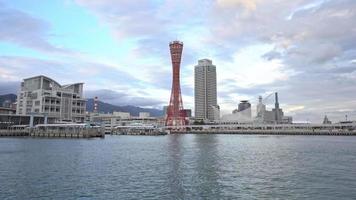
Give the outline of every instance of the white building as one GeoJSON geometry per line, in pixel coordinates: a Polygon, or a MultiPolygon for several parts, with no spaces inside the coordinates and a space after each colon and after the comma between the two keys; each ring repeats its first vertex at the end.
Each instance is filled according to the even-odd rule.
{"type": "Polygon", "coordinates": [[[214,113],[214,120],[220,120],[220,107],[217,105],[213,106],[212,106],[214,113]]]}
{"type": "Polygon", "coordinates": [[[150,113],[148,112],[139,112],[139,118],[149,118],[150,117],[150,113]]]}
{"type": "Polygon", "coordinates": [[[116,117],[118,117],[122,119],[130,119],[131,117],[130,113],[128,112],[118,112],[114,111],[112,115],[116,117]]]}
{"type": "Polygon", "coordinates": [[[266,105],[264,104],[261,96],[259,96],[259,102],[257,106],[257,114],[256,119],[255,119],[257,123],[274,124],[289,124],[293,123],[293,118],[290,116],[284,116],[284,112],[283,111],[279,106],[278,97],[278,93],[275,93],[275,108],[274,108],[270,111],[266,110],[266,105]]]}
{"type": "Polygon", "coordinates": [[[90,113],[89,116],[89,121],[90,123],[94,123],[101,126],[105,131],[105,133],[110,133],[114,130],[116,126],[126,126],[134,124],[153,125],[157,126],[161,125],[158,118],[152,117],[140,118],[142,117],[134,117],[130,116],[130,113],[122,112],[114,112],[113,114],[109,113],[105,114],[101,113],[90,113]]]}
{"type": "Polygon", "coordinates": [[[223,115],[220,121],[222,123],[252,123],[251,112],[251,107],[250,107],[240,111],[235,110],[231,113],[233,114],[229,114],[223,115]]]}
{"type": "Polygon", "coordinates": [[[208,59],[203,59],[198,61],[198,65],[195,68],[195,90],[194,88],[195,94],[195,119],[201,119],[205,120],[207,119],[212,121],[218,119],[214,118],[217,116],[216,110],[217,106],[217,94],[216,71],[216,66],[212,64],[212,61],[208,59]]]}
{"type": "Polygon", "coordinates": [[[83,83],[78,83],[66,85],[61,85],[52,79],[42,75],[25,79],[21,84],[21,88],[18,93],[18,97],[16,110],[16,114],[27,115],[32,113],[41,114],[46,114],[50,117],[54,117],[56,121],[64,121],[83,122],[85,117],[86,107],[86,101],[83,96],[83,83]]]}

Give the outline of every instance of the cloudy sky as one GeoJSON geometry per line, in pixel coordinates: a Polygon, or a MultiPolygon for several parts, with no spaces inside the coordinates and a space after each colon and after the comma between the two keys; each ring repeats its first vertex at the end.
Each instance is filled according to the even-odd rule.
{"type": "MultiPolygon", "coordinates": [[[[272,92],[278,91],[281,105],[287,114],[293,116],[295,120],[320,122],[326,113],[332,121],[345,119],[345,115],[356,121],[356,0],[210,0],[202,1],[180,0],[54,0],[49,1],[37,0],[0,0],[0,93],[16,92],[22,79],[41,74],[51,77],[60,83],[85,82],[85,94],[88,98],[97,95],[103,101],[119,105],[133,105],[160,108],[169,102],[171,83],[171,68],[168,43],[177,39],[184,42],[183,57],[181,71],[181,83],[184,107],[194,109],[193,72],[198,59],[207,58],[212,59],[217,68],[218,88],[218,101],[223,113],[228,113],[235,109],[239,100],[249,99],[255,107],[258,95],[266,96],[272,92]]],[[[265,101],[271,108],[273,101],[271,97],[265,101]]]]}

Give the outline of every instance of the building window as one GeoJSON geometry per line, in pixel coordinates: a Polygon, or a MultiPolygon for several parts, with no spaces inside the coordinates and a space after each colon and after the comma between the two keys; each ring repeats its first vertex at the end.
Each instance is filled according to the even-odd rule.
{"type": "Polygon", "coordinates": [[[38,96],[37,93],[33,93],[29,96],[31,96],[31,99],[37,99],[38,96]]]}

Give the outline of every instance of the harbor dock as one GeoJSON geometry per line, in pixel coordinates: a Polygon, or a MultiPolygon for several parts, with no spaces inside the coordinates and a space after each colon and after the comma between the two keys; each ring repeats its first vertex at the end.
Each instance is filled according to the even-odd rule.
{"type": "Polygon", "coordinates": [[[155,126],[151,125],[144,125],[140,124],[138,125],[120,126],[116,126],[111,133],[113,135],[152,135],[150,136],[159,135],[167,135],[167,132],[162,129],[164,128],[159,128],[155,126]]]}
{"type": "Polygon", "coordinates": [[[89,126],[85,124],[41,124],[35,126],[31,128],[26,125],[18,125],[12,126],[4,130],[0,130],[0,136],[5,137],[27,136],[32,137],[50,137],[73,138],[86,138],[101,137],[105,137],[105,134],[101,127],[97,126],[89,126]]]}
{"type": "MultiPolygon", "coordinates": [[[[111,135],[154,135],[181,134],[229,134],[252,135],[314,135],[337,136],[356,136],[356,123],[340,123],[338,124],[273,124],[227,124],[205,125],[191,125],[176,127],[172,127],[168,126],[164,127],[158,127],[151,125],[141,125],[117,126],[112,130],[111,135]]],[[[86,124],[40,124],[31,128],[26,125],[18,125],[10,126],[8,129],[0,130],[0,137],[20,136],[41,137],[52,137],[75,138],[105,137],[105,132],[101,126],[89,126],[86,124]]]]}
{"type": "Polygon", "coordinates": [[[191,125],[176,127],[164,127],[172,133],[180,134],[184,133],[199,134],[234,134],[249,135],[253,134],[262,135],[327,135],[334,136],[332,135],[347,136],[356,136],[356,123],[351,123],[325,124],[226,124],[204,125],[191,125]]]}

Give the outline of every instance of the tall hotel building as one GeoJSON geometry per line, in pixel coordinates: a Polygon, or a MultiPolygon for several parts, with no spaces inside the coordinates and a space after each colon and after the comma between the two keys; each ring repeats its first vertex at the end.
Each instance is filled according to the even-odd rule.
{"type": "Polygon", "coordinates": [[[36,114],[45,114],[56,119],[56,121],[62,121],[83,122],[85,117],[86,105],[86,101],[83,96],[83,83],[78,83],[66,85],[61,85],[55,81],[45,76],[35,76],[37,77],[26,78],[21,84],[21,88],[18,94],[16,113],[21,115],[36,114]]]}
{"type": "Polygon", "coordinates": [[[198,61],[198,65],[195,68],[195,119],[212,120],[216,120],[220,117],[217,114],[217,110],[219,110],[217,103],[217,89],[216,70],[216,66],[212,64],[212,61],[208,59],[203,59],[198,61]]]}

